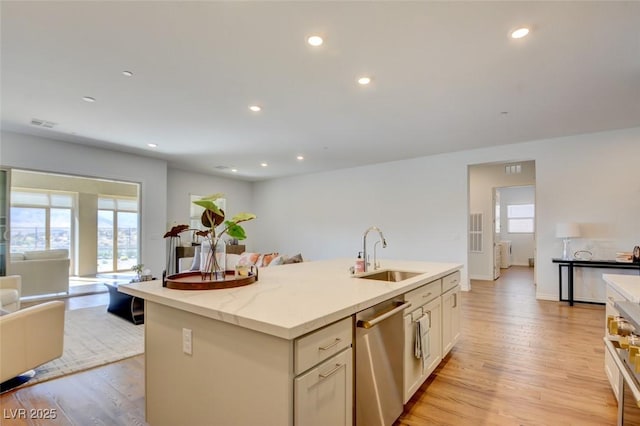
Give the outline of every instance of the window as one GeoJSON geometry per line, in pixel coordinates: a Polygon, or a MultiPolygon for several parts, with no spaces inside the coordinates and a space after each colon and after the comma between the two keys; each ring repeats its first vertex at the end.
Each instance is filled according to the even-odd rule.
{"type": "Polygon", "coordinates": [[[74,195],[69,193],[42,190],[32,191],[24,190],[12,190],[11,199],[11,215],[10,252],[17,253],[32,250],[67,249],[71,253],[72,232],[72,211],[74,203],[74,195]]]}
{"type": "Polygon", "coordinates": [[[520,204],[516,205],[507,205],[507,228],[509,233],[534,233],[534,228],[535,208],[534,204],[520,204]]]}
{"type": "Polygon", "coordinates": [[[100,196],[98,200],[98,210],[97,214],[98,224],[98,272],[107,272],[127,270],[138,263],[138,202],[136,198],[113,197],[100,196]]]}

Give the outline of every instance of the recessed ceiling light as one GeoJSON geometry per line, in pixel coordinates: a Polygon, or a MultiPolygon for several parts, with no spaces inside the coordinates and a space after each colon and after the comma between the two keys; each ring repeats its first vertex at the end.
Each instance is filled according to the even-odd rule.
{"type": "Polygon", "coordinates": [[[231,172],[235,173],[239,171],[237,170],[239,169],[233,168],[232,167],[231,172]]]}
{"type": "Polygon", "coordinates": [[[357,80],[360,85],[367,85],[371,82],[371,78],[367,76],[361,76],[363,77],[359,77],[358,80],[357,80]]]}
{"type": "Polygon", "coordinates": [[[147,146],[151,148],[156,148],[157,146],[157,144],[153,143],[148,143],[147,146]]]}
{"type": "Polygon", "coordinates": [[[256,105],[253,105],[249,106],[249,109],[254,112],[260,112],[262,108],[260,106],[256,105]]]}
{"type": "Polygon", "coordinates": [[[88,102],[92,103],[96,101],[96,99],[92,97],[86,96],[85,95],[82,99],[87,102],[88,102]]]}
{"type": "Polygon", "coordinates": [[[304,160],[304,156],[300,155],[299,155],[295,158],[300,161],[304,160]]]}
{"type": "Polygon", "coordinates": [[[267,167],[269,165],[265,162],[262,162],[260,165],[263,167],[267,167]]]}
{"type": "Polygon", "coordinates": [[[314,36],[309,36],[307,39],[307,43],[312,46],[317,47],[322,45],[323,43],[323,38],[317,35],[312,35],[314,36]]]}
{"type": "Polygon", "coordinates": [[[124,70],[126,71],[122,71],[122,74],[125,76],[129,77],[133,76],[133,73],[130,71],[124,70]]]}
{"type": "Polygon", "coordinates": [[[528,35],[530,31],[529,28],[523,27],[515,30],[511,33],[511,37],[515,39],[523,38],[524,37],[528,35]]]}

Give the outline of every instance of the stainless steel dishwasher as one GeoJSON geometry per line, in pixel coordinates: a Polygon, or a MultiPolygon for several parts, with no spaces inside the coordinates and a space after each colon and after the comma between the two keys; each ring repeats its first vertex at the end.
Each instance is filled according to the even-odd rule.
{"type": "Polygon", "coordinates": [[[355,346],[356,358],[356,426],[390,426],[401,414],[403,410],[403,350],[404,344],[403,321],[403,311],[411,305],[400,297],[383,302],[356,314],[356,342],[355,346]]]}

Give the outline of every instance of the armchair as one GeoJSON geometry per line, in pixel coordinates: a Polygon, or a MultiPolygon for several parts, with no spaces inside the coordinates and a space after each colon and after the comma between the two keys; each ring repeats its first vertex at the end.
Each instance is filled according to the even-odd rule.
{"type": "Polygon", "coordinates": [[[51,301],[13,312],[0,316],[0,390],[4,391],[13,386],[23,383],[36,374],[30,370],[63,355],[65,303],[61,301],[51,301]]]}
{"type": "Polygon", "coordinates": [[[13,275],[9,276],[4,276],[0,277],[0,309],[10,312],[16,311],[20,309],[21,286],[21,276],[17,275],[13,275]]]}

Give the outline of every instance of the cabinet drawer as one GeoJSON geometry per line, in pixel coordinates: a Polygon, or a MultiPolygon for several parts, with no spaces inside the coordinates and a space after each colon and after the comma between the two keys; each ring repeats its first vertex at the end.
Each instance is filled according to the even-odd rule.
{"type": "Polygon", "coordinates": [[[413,310],[422,305],[441,295],[441,280],[439,279],[423,286],[413,290],[405,294],[404,297],[405,301],[411,303],[411,307],[408,308],[409,311],[413,310]]]}
{"type": "Polygon", "coordinates": [[[345,348],[350,347],[352,343],[352,318],[349,317],[295,340],[295,374],[297,375],[341,351],[345,348]]]}
{"type": "Polygon", "coordinates": [[[443,293],[447,291],[460,284],[460,273],[461,272],[457,271],[454,273],[446,276],[442,278],[443,286],[442,291],[443,293]]]}

